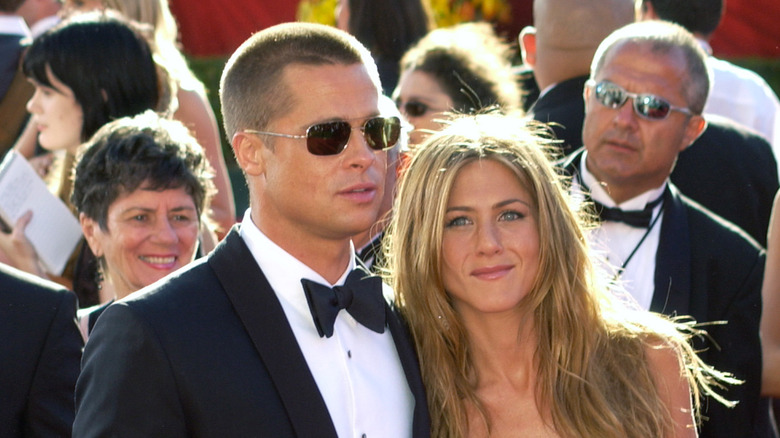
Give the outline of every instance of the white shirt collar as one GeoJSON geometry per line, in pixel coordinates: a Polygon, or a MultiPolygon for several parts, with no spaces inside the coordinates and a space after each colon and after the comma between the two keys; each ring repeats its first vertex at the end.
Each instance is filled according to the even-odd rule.
{"type": "Polygon", "coordinates": [[[619,204],[615,203],[609,195],[604,187],[588,169],[586,163],[587,151],[583,151],[580,164],[582,183],[589,189],[591,198],[607,207],[616,207],[626,211],[633,210],[643,210],[647,204],[659,198],[663,193],[667,185],[666,181],[659,187],[649,190],[619,204]]]}
{"type": "Polygon", "coordinates": [[[0,33],[8,35],[16,35],[24,37],[31,37],[30,31],[22,17],[11,15],[0,15],[0,33]]]}
{"type": "MultiPolygon", "coordinates": [[[[336,283],[331,284],[315,271],[290,254],[265,235],[251,219],[250,209],[247,209],[242,220],[241,235],[257,263],[261,268],[270,285],[285,308],[294,309],[294,313],[310,321],[310,312],[300,280],[305,278],[328,286],[343,285],[348,275],[356,266],[354,255],[350,260],[343,273],[336,283]]],[[[312,321],[311,330],[317,331],[312,321]]],[[[351,248],[353,254],[355,248],[351,248]]]]}

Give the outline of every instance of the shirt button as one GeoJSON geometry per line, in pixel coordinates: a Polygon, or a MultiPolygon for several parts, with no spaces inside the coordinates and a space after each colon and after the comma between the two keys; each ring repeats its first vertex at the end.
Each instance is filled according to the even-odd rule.
{"type": "Polygon", "coordinates": [[[367,434],[362,434],[362,438],[367,438],[367,434]]]}
{"type": "MultiPolygon", "coordinates": [[[[348,358],[351,358],[352,356],[351,350],[348,350],[347,353],[348,354],[348,358]]],[[[365,434],[364,435],[365,437],[365,434]]]]}

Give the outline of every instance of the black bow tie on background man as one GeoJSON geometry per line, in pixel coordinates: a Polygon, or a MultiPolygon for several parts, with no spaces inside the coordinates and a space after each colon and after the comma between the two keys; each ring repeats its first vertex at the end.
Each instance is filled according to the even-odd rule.
{"type": "Polygon", "coordinates": [[[385,303],[382,292],[382,282],[380,277],[371,275],[360,269],[354,269],[348,276],[344,285],[331,288],[327,286],[305,279],[301,280],[305,294],[315,325],[320,336],[331,337],[334,331],[334,324],[339,311],[344,308],[357,321],[374,332],[380,333],[384,332],[386,318],[385,311],[385,303]]]}
{"type": "Polygon", "coordinates": [[[642,228],[648,228],[651,223],[654,208],[663,201],[663,193],[659,198],[647,204],[643,210],[622,210],[618,208],[611,207],[607,207],[597,201],[592,200],[596,212],[602,222],[606,221],[621,222],[633,227],[642,228]]]}

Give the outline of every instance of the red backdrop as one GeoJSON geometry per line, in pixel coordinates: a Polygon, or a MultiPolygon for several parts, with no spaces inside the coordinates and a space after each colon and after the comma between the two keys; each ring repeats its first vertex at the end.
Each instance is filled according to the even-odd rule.
{"type": "Polygon", "coordinates": [[[780,0],[726,0],[726,13],[711,42],[715,56],[728,57],[755,56],[776,59],[780,59],[780,0]]]}
{"type": "MultiPolygon", "coordinates": [[[[172,10],[180,25],[182,42],[186,52],[195,56],[224,56],[233,52],[237,46],[254,32],[274,24],[295,20],[297,0],[170,0],[172,10]]],[[[780,0],[727,0],[726,15],[711,42],[716,55],[726,57],[756,56],[780,59],[780,0]]],[[[522,27],[531,21],[531,0],[510,0],[514,9],[514,24],[506,28],[506,34],[516,35],[522,27]]]]}

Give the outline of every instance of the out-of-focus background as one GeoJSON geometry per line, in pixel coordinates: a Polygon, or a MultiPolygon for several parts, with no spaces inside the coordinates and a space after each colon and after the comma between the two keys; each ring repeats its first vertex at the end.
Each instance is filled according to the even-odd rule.
{"type": "MultiPolygon", "coordinates": [[[[226,59],[252,33],[272,25],[295,20],[335,24],[334,12],[338,0],[197,0],[170,0],[170,6],[179,24],[183,49],[193,70],[206,85],[213,108],[219,120],[218,83],[226,59]]],[[[766,79],[776,93],[780,94],[780,23],[780,0],[727,0],[724,18],[710,41],[714,55],[755,71],[766,79]]],[[[484,20],[491,21],[502,36],[516,44],[517,35],[524,26],[532,24],[532,0],[428,0],[438,26],[445,26],[465,21],[484,20]]],[[[240,171],[235,164],[229,143],[223,134],[223,149],[233,183],[237,210],[239,217],[247,205],[247,194],[240,171]]]]}

